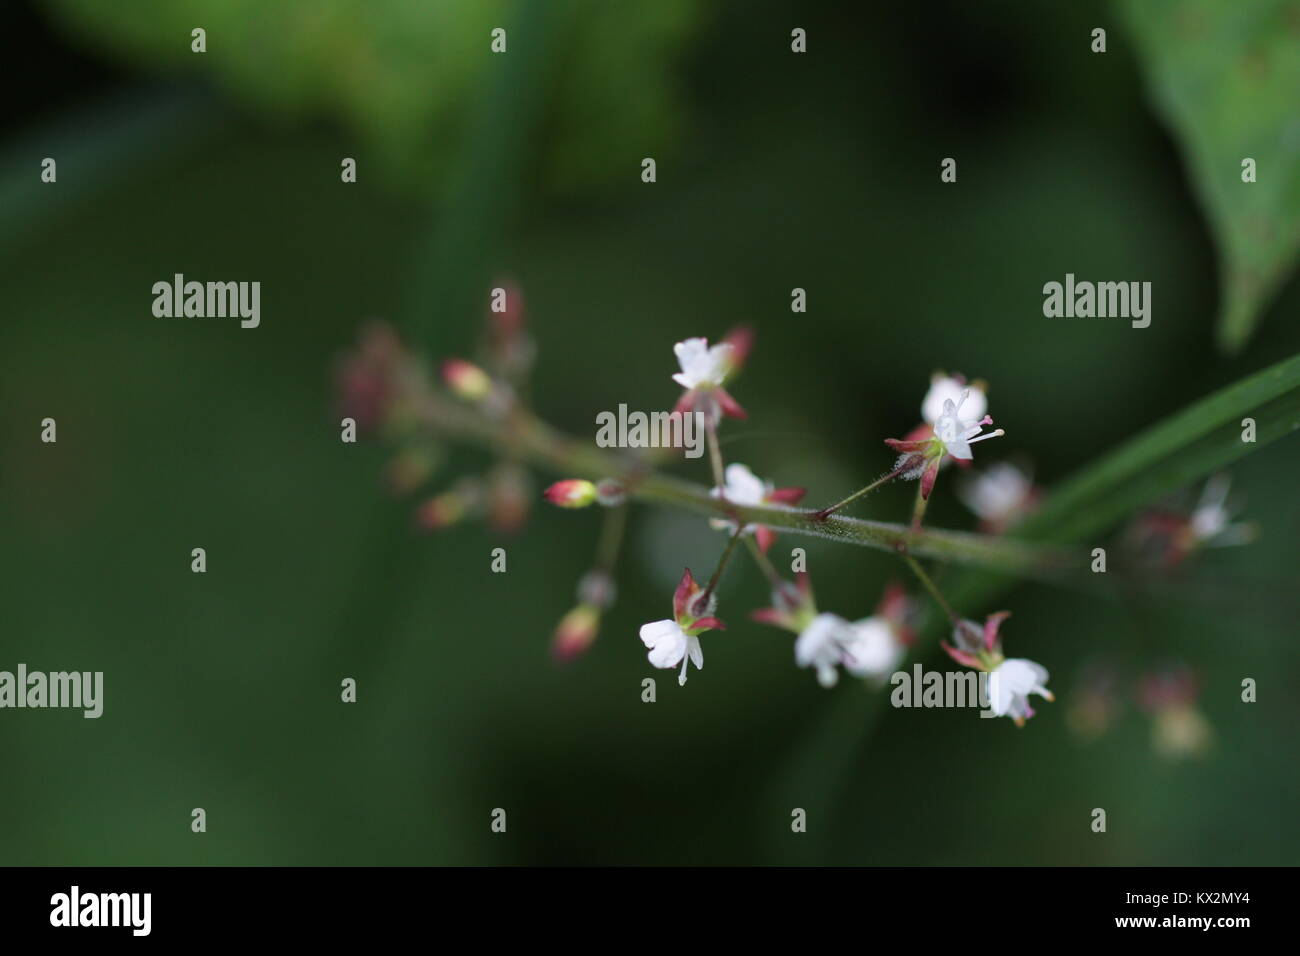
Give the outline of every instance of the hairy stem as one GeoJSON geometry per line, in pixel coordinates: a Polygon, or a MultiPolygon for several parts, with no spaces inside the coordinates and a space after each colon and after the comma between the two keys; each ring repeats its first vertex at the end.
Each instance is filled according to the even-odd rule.
{"type": "Polygon", "coordinates": [[[1085,566],[1075,551],[1036,545],[1012,539],[964,532],[914,529],[905,525],[832,515],[820,518],[818,511],[793,508],[777,504],[747,506],[713,497],[707,487],[648,470],[644,461],[626,453],[601,449],[560,432],[521,409],[507,418],[495,418],[475,407],[430,394],[423,403],[423,423],[446,437],[465,440],[500,452],[511,452],[534,466],[565,477],[618,478],[634,499],[682,508],[735,521],[738,525],[761,524],[778,531],[818,537],[888,552],[903,553],[978,566],[1022,576],[1052,577],[1085,566]]]}
{"type": "Polygon", "coordinates": [[[828,517],[856,500],[900,475],[907,467],[900,465],[880,478],[857,491],[835,504],[815,513],[818,517],[823,519],[828,517]]]}

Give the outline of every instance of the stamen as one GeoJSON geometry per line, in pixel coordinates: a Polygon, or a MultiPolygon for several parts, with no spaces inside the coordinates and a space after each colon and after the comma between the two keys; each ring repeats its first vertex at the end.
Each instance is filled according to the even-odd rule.
{"type": "Polygon", "coordinates": [[[972,444],[984,440],[1005,435],[1004,429],[997,429],[997,430],[968,439],[968,444],[972,444]]]}

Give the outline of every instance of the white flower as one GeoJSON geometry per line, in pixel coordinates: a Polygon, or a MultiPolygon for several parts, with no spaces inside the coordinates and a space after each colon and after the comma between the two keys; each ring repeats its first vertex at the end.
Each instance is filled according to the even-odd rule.
{"type": "Polygon", "coordinates": [[[733,361],[733,346],[725,342],[709,347],[706,338],[691,338],[674,344],[674,351],[682,371],[673,375],[673,380],[686,389],[721,386],[731,369],[733,361]]]}
{"type": "Polygon", "coordinates": [[[1030,477],[1013,464],[1002,462],[993,465],[959,486],[958,493],[964,504],[977,516],[985,522],[996,525],[1004,525],[1017,516],[1030,503],[1033,487],[1030,477]]]}
{"type": "Polygon", "coordinates": [[[801,667],[812,667],[816,669],[818,682],[825,688],[834,687],[838,679],[837,666],[846,660],[846,647],[853,639],[852,625],[844,619],[832,613],[822,613],[817,615],[799,635],[795,644],[796,664],[801,667]]]}
{"type": "Polygon", "coordinates": [[[682,666],[679,676],[679,685],[686,683],[688,662],[693,662],[698,670],[702,668],[702,650],[697,636],[686,634],[675,620],[666,619],[643,625],[640,629],[640,638],[649,649],[648,658],[652,666],[659,668],[673,668],[680,662],[682,666]]]}
{"type": "MultiPolygon", "coordinates": [[[[934,434],[944,445],[949,455],[955,459],[968,460],[974,458],[969,445],[979,441],[1003,435],[1003,429],[981,434],[983,425],[992,423],[992,419],[985,415],[978,417],[963,417],[963,410],[969,401],[972,391],[968,388],[961,393],[960,400],[944,399],[943,412],[933,424],[934,434]]],[[[982,408],[984,404],[982,400],[977,407],[982,408]]]]}
{"type": "Polygon", "coordinates": [[[772,484],[759,478],[745,465],[738,463],[732,463],[727,466],[724,473],[724,488],[712,488],[711,495],[716,498],[722,495],[729,502],[744,506],[761,506],[773,489],[772,484]]]}
{"type": "Polygon", "coordinates": [[[1046,686],[1049,676],[1047,670],[1035,662],[1025,659],[1007,659],[989,673],[987,686],[990,708],[996,716],[1010,715],[1019,725],[1034,713],[1028,701],[1029,694],[1037,693],[1050,701],[1055,699],[1046,686]]]}
{"type": "Polygon", "coordinates": [[[859,677],[877,677],[892,673],[905,654],[905,647],[899,640],[895,630],[884,617],[877,615],[858,621],[851,625],[851,637],[845,646],[844,665],[849,672],[859,677]]]}
{"type": "MultiPolygon", "coordinates": [[[[727,465],[724,474],[725,485],[721,488],[715,487],[709,493],[715,498],[723,497],[728,502],[742,506],[758,506],[764,504],[773,487],[771,483],[758,478],[747,466],[737,463],[727,465]]],[[[714,529],[735,529],[735,522],[724,519],[712,518],[709,522],[714,529]]],[[[753,525],[745,527],[746,532],[752,531],[753,525]]]]}
{"type": "Polygon", "coordinates": [[[965,411],[970,420],[979,420],[987,413],[987,398],[982,388],[973,385],[967,386],[962,379],[946,376],[941,376],[933,379],[922,405],[922,418],[933,426],[943,414],[945,409],[945,404],[948,400],[960,405],[964,391],[969,391],[970,395],[965,411]]]}
{"type": "Polygon", "coordinates": [[[1230,487],[1230,477],[1225,474],[1214,475],[1207,483],[1200,499],[1188,520],[1195,545],[1228,546],[1250,543],[1256,536],[1256,526],[1248,523],[1233,523],[1233,516],[1226,506],[1230,487]]]}

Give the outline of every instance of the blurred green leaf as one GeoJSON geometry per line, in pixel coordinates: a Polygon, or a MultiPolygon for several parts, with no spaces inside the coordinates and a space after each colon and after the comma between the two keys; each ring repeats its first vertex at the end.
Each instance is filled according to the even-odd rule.
{"type": "Polygon", "coordinates": [[[1222,289],[1218,325],[1219,346],[1229,351],[1237,351],[1246,343],[1267,301],[1288,273],[1300,242],[1300,3],[1295,0],[1254,0],[1236,3],[1219,0],[1119,0],[1119,8],[1138,52],[1155,107],[1175,133],[1186,156],[1192,182],[1206,210],[1217,241],[1222,289]],[[1255,160],[1257,182],[1242,182],[1243,161],[1255,160]]]}
{"type": "MultiPolygon", "coordinates": [[[[1296,355],[1212,394],[1137,435],[1087,467],[1050,494],[1043,507],[1013,532],[1017,538],[1038,542],[1077,543],[1105,532],[1127,515],[1300,428],[1300,355],[1296,355]],[[1255,442],[1243,442],[1243,418],[1255,419],[1255,442]]],[[[1009,586],[1012,579],[986,571],[965,570],[950,585],[949,596],[959,607],[987,599],[1009,586]]]]}
{"type": "MultiPolygon", "coordinates": [[[[490,84],[528,42],[518,28],[527,12],[517,0],[444,0],[414,4],[403,0],[283,0],[140,0],[127,4],[107,4],[94,0],[46,0],[45,5],[78,33],[135,64],[154,69],[204,71],[238,97],[271,112],[297,115],[331,114],[353,129],[383,169],[415,192],[443,196],[454,187],[445,174],[458,146],[491,107],[490,84]],[[206,53],[191,52],[191,29],[206,30],[206,53]],[[491,52],[492,30],[506,29],[506,53],[491,52]]],[[[568,189],[635,176],[637,162],[672,135],[679,97],[673,78],[676,56],[700,18],[701,5],[685,0],[664,0],[643,4],[609,4],[595,0],[572,0],[563,12],[563,37],[553,72],[531,77],[551,95],[546,144],[532,160],[543,180],[568,189]],[[610,163],[610,156],[624,153],[626,161],[610,163]]]]}
{"type": "Polygon", "coordinates": [[[1130,512],[1180,488],[1300,428],[1300,355],[1296,355],[1219,391],[1137,435],[1079,473],[1051,494],[1044,507],[1025,524],[1019,535],[1037,540],[1074,542],[1104,530],[1130,512]],[[1243,442],[1243,418],[1255,419],[1255,442],[1243,442]]]}

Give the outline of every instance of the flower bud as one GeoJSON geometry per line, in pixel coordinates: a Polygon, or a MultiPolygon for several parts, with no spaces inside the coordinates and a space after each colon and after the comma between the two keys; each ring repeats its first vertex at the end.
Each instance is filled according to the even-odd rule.
{"type": "Polygon", "coordinates": [[[616,591],[614,581],[608,572],[600,569],[594,569],[586,574],[580,579],[577,589],[577,596],[580,603],[592,605],[597,608],[609,608],[614,602],[616,591]]]}
{"type": "Polygon", "coordinates": [[[450,390],[460,398],[472,402],[481,402],[488,398],[492,391],[492,382],[488,375],[476,365],[462,359],[450,359],[443,362],[441,368],[442,378],[450,390]]]}
{"type": "Polygon", "coordinates": [[[386,483],[395,494],[401,495],[410,494],[431,477],[439,462],[438,450],[428,445],[403,448],[388,464],[385,477],[386,483]]]}
{"type": "Polygon", "coordinates": [[[575,509],[587,507],[597,500],[597,487],[590,481],[578,479],[571,479],[557,482],[548,487],[544,493],[545,499],[553,504],[563,508],[575,509]]]}
{"type": "Polygon", "coordinates": [[[528,472],[517,463],[508,461],[494,467],[488,476],[487,504],[489,525],[495,530],[508,533],[518,530],[527,519],[530,509],[530,484],[528,472]]]}
{"type": "Polygon", "coordinates": [[[415,520],[422,529],[432,531],[447,527],[461,520],[467,514],[464,500],[454,492],[445,492],[427,500],[418,507],[415,520]]]}
{"type": "Polygon", "coordinates": [[[724,338],[723,343],[730,346],[730,353],[727,358],[727,362],[729,373],[734,375],[742,369],[753,346],[754,338],[754,331],[750,326],[740,325],[730,329],[724,338]]]}
{"type": "Polygon", "coordinates": [[[458,482],[452,489],[432,497],[419,506],[416,512],[416,522],[420,528],[431,531],[445,528],[481,511],[483,503],[483,491],[480,483],[477,479],[467,478],[458,482]]]}
{"type": "Polygon", "coordinates": [[[354,418],[363,433],[371,433],[384,426],[399,395],[401,378],[400,370],[409,359],[395,331],[385,323],[375,321],[368,324],[362,329],[357,347],[343,356],[336,367],[335,379],[339,410],[342,415],[354,418]]]}
{"type": "Polygon", "coordinates": [[[551,646],[552,655],[560,661],[569,661],[582,654],[593,642],[597,635],[600,617],[599,611],[593,606],[586,604],[580,604],[567,613],[560,621],[554,633],[551,646]]]}

